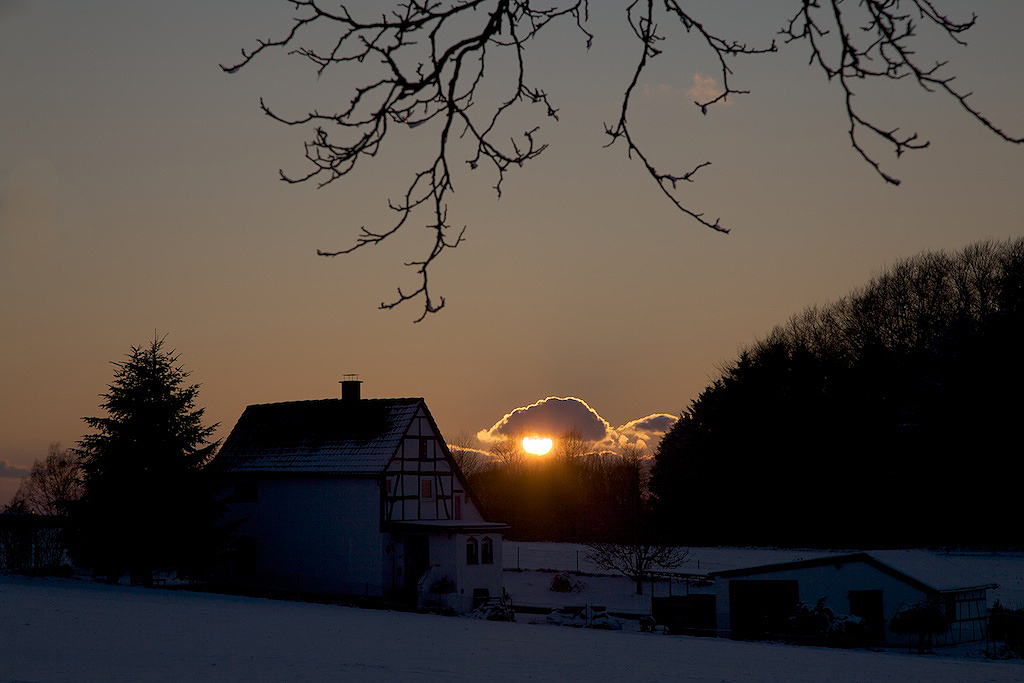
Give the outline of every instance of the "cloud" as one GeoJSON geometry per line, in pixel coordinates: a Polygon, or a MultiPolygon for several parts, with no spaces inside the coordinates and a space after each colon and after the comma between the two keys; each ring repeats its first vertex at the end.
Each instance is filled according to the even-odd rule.
{"type": "Polygon", "coordinates": [[[19,478],[23,478],[29,476],[30,472],[30,468],[17,466],[9,464],[7,460],[0,460],[0,477],[19,478]]]}
{"type": "MultiPolygon", "coordinates": [[[[642,97],[650,99],[684,99],[684,95],[698,104],[709,102],[720,96],[724,91],[713,76],[706,76],[700,73],[693,73],[693,85],[683,93],[682,88],[665,83],[652,84],[644,83],[641,87],[642,97]]],[[[728,106],[733,102],[727,97],[715,103],[715,105],[728,106]]]]}
{"type": "MultiPolygon", "coordinates": [[[[723,89],[718,85],[716,79],[711,76],[706,76],[696,72],[693,76],[693,86],[687,91],[687,95],[693,98],[699,103],[704,103],[713,100],[718,97],[723,93],[723,89]]],[[[730,101],[726,98],[715,104],[729,105],[730,101]]]]}
{"type": "Polygon", "coordinates": [[[662,413],[656,413],[634,420],[618,427],[614,430],[617,436],[617,446],[621,448],[628,445],[644,448],[655,449],[663,436],[674,424],[678,418],[673,415],[662,413]]]}
{"type": "Polygon", "coordinates": [[[662,83],[655,85],[644,83],[641,87],[642,96],[647,98],[663,96],[671,96],[677,94],[677,90],[669,84],[662,83]]]}
{"type": "Polygon", "coordinates": [[[599,442],[607,438],[611,429],[610,424],[606,421],[583,400],[575,397],[547,397],[527,406],[514,409],[489,428],[477,432],[477,438],[484,443],[492,443],[504,437],[518,435],[559,436],[576,429],[584,440],[599,442]]]}
{"type": "Polygon", "coordinates": [[[573,430],[578,431],[583,439],[594,443],[598,451],[618,452],[627,446],[644,448],[653,451],[666,431],[675,423],[677,417],[666,413],[655,413],[628,422],[615,428],[582,399],[574,397],[547,397],[532,404],[512,410],[489,428],[479,431],[476,436],[485,446],[496,442],[507,436],[531,435],[557,437],[573,430]]]}

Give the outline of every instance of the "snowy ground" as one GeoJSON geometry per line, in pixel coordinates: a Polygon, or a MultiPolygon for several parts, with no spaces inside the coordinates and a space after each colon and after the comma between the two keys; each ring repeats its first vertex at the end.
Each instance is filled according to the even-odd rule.
{"type": "MultiPolygon", "coordinates": [[[[159,589],[102,585],[83,580],[37,579],[0,574],[0,683],[19,681],[438,681],[442,680],[537,681],[927,681],[931,683],[1024,681],[1024,661],[991,661],[947,652],[933,657],[898,652],[851,651],[626,632],[607,632],[525,623],[535,619],[526,615],[514,624],[159,589]]],[[[587,589],[569,598],[546,590],[552,574],[533,567],[575,569],[577,545],[541,544],[508,545],[505,567],[530,564],[530,570],[505,572],[510,590],[534,601],[552,596],[552,605],[589,603],[629,609],[632,586],[625,578],[582,576],[587,589]]],[[[703,571],[815,556],[817,551],[778,551],[755,549],[694,549],[703,571]]],[[[965,555],[954,558],[1004,584],[1006,595],[1024,595],[1024,556],[965,555]]],[[[581,558],[581,571],[594,570],[581,558]]]]}
{"type": "Polygon", "coordinates": [[[167,590],[99,585],[84,581],[0,576],[0,681],[439,681],[443,680],[538,681],[918,681],[937,683],[972,681],[1018,682],[1024,678],[1024,664],[1018,661],[1004,662],[866,651],[848,651],[622,632],[602,632],[553,626],[475,621],[467,618],[411,614],[167,590]]]}

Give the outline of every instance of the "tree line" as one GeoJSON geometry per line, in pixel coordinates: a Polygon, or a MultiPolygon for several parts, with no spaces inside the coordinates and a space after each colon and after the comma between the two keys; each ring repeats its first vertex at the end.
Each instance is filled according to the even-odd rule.
{"type": "Polygon", "coordinates": [[[625,539],[642,526],[648,512],[647,480],[650,459],[644,450],[629,446],[619,454],[596,452],[593,443],[582,439],[577,431],[570,431],[555,440],[555,446],[549,454],[539,457],[524,453],[519,437],[508,437],[492,447],[490,457],[481,458],[468,449],[456,447],[452,449],[477,500],[489,518],[511,526],[510,537],[516,540],[542,540],[587,542],[625,539]]]}
{"type": "Polygon", "coordinates": [[[1017,393],[1024,375],[1020,344],[1024,336],[1024,240],[977,243],[956,254],[926,253],[901,261],[857,291],[828,306],[809,308],[743,351],[689,407],[660,443],[651,477],[658,523],[667,534],[690,543],[880,546],[949,545],[1021,545],[1018,498],[1022,471],[1018,431],[1020,403],[1017,393]]]}

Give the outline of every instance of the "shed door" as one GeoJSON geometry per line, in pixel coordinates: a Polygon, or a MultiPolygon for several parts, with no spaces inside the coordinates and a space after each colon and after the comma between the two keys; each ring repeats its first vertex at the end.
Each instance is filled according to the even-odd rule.
{"type": "Polygon", "coordinates": [[[850,608],[850,614],[864,619],[867,635],[870,640],[880,641],[884,640],[884,624],[883,591],[879,590],[851,590],[849,594],[850,608]]]}
{"type": "Polygon", "coordinates": [[[730,622],[732,637],[738,639],[761,639],[770,638],[780,634],[786,621],[799,601],[798,580],[729,580],[730,622]]]}

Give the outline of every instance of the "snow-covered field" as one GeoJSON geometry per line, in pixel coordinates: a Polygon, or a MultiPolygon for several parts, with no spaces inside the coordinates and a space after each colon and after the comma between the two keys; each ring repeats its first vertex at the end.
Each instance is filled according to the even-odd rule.
{"type": "Polygon", "coordinates": [[[622,632],[607,632],[520,623],[507,623],[166,590],[99,585],[84,581],[0,576],[0,681],[439,681],[443,680],[534,681],[927,681],[931,683],[1024,680],[1024,664],[882,652],[848,651],[622,632]]]}
{"type": "MultiPolygon", "coordinates": [[[[505,623],[180,591],[96,584],[85,580],[39,579],[0,574],[0,681],[425,681],[429,680],[548,681],[927,681],[931,683],[1024,680],[1024,662],[949,656],[917,656],[899,652],[852,651],[625,632],[605,632],[526,623],[505,623]]],[[[583,577],[589,588],[569,599],[558,593],[554,600],[578,604],[620,594],[629,580],[606,577],[620,588],[604,588],[603,577],[583,577]]],[[[1021,590],[1024,557],[967,556],[1004,577],[1016,580],[1015,591],[1021,590]]],[[[732,553],[747,553],[738,566],[774,561],[763,553],[794,551],[724,550],[719,554],[702,550],[702,572],[732,553]]],[[[528,544],[537,557],[569,552],[575,563],[575,546],[528,544]]],[[[537,577],[533,594],[545,594],[550,572],[506,572],[506,577],[537,577]]],[[[515,545],[510,545],[505,564],[514,567],[515,545]]]]}

